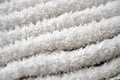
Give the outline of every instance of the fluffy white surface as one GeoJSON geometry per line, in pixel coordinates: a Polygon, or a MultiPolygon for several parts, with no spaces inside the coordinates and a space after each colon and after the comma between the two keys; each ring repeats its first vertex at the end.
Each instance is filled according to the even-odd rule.
{"type": "Polygon", "coordinates": [[[8,66],[0,71],[0,76],[4,76],[2,78],[3,80],[7,80],[9,79],[13,80],[17,78],[19,78],[23,76],[40,75],[56,74],[60,72],[66,72],[75,71],[83,67],[85,67],[91,65],[100,64],[98,63],[103,62],[113,58],[116,56],[120,56],[120,35],[112,39],[106,40],[103,41],[97,44],[89,46],[84,49],[79,49],[74,51],[68,52],[60,51],[62,52],[54,52],[53,54],[49,55],[38,55],[35,57],[30,58],[25,60],[19,61],[14,62],[10,64],[8,64],[8,66]],[[13,68],[13,70],[10,69],[13,68]]]}
{"type": "Polygon", "coordinates": [[[63,77],[53,77],[55,76],[49,77],[49,76],[46,78],[41,78],[41,77],[34,80],[68,80],[66,79],[71,80],[102,80],[107,79],[105,80],[109,79],[110,76],[113,76],[119,73],[120,73],[120,58],[116,58],[118,59],[115,59],[110,62],[98,67],[92,67],[87,69],[81,70],[77,72],[68,74],[66,75],[61,76],[63,77]]]}
{"type": "Polygon", "coordinates": [[[94,21],[99,21],[103,18],[109,18],[114,16],[118,16],[120,13],[120,2],[118,1],[114,1],[116,2],[108,2],[105,6],[101,5],[98,7],[93,7],[90,9],[86,9],[82,11],[71,13],[67,13],[60,16],[59,17],[45,20],[41,21],[43,22],[38,21],[34,26],[34,24],[26,25],[22,28],[18,28],[18,27],[14,30],[13,30],[6,32],[1,32],[0,35],[0,41],[1,39],[0,46],[2,47],[7,44],[14,43],[16,39],[17,40],[26,39],[30,37],[35,37],[48,32],[52,32],[56,30],[61,30],[65,28],[67,29],[73,27],[86,24],[91,22],[94,21]]]}
{"type": "Polygon", "coordinates": [[[7,14],[14,11],[19,11],[23,9],[28,8],[32,6],[33,7],[37,4],[42,4],[46,2],[50,1],[52,0],[18,0],[20,1],[16,0],[12,0],[10,1],[8,3],[8,1],[4,3],[0,4],[0,14],[7,14]]]}
{"type": "Polygon", "coordinates": [[[120,68],[120,0],[0,0],[0,80],[102,80],[106,80],[118,78],[119,80],[120,68]]]}
{"type": "Polygon", "coordinates": [[[24,40],[16,42],[14,43],[16,44],[11,44],[8,46],[6,46],[0,50],[0,63],[1,65],[13,60],[23,58],[21,57],[25,57],[36,54],[37,53],[56,50],[70,50],[74,48],[84,47],[85,45],[90,44],[95,42],[100,41],[104,39],[109,38],[116,35],[120,33],[120,16],[117,16],[107,20],[106,19],[101,21],[97,23],[98,22],[93,22],[88,25],[76,27],[73,27],[69,29],[65,29],[62,31],[56,31],[52,33],[50,33],[44,34],[34,38],[35,37],[27,39],[29,40],[24,40]]]}
{"type": "Polygon", "coordinates": [[[45,18],[50,18],[58,16],[66,12],[74,11],[78,11],[79,9],[79,11],[89,7],[96,6],[101,5],[99,4],[104,4],[108,1],[112,1],[110,0],[57,0],[55,1],[50,1],[44,4],[41,4],[37,5],[34,7],[27,8],[21,11],[16,11],[12,13],[11,13],[8,15],[3,15],[5,16],[1,15],[0,18],[0,26],[1,24],[0,30],[8,29],[12,28],[10,29],[14,29],[15,26],[25,24],[32,22],[34,23],[38,20],[41,20],[45,18]]]}

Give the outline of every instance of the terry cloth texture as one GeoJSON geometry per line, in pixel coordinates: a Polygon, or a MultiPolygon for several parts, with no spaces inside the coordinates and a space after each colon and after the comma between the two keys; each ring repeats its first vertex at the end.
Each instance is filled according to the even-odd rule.
{"type": "Polygon", "coordinates": [[[120,0],[0,0],[0,80],[120,80],[120,0]]]}

